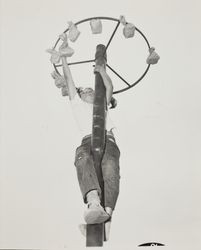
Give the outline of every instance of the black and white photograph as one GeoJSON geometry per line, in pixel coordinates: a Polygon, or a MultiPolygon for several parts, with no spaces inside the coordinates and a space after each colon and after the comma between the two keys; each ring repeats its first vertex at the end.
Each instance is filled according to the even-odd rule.
{"type": "Polygon", "coordinates": [[[131,250],[155,249],[180,250],[201,250],[201,82],[200,78],[201,40],[201,2],[197,0],[143,0],[139,1],[91,0],[56,0],[0,0],[0,250],[82,250],[86,249],[131,250]]]}

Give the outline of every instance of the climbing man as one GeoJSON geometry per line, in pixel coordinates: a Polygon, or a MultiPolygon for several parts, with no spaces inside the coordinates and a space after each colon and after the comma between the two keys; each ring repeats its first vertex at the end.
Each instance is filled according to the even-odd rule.
{"type": "MultiPolygon", "coordinates": [[[[76,150],[75,163],[77,174],[79,184],[84,201],[87,205],[86,211],[84,213],[84,218],[87,224],[93,224],[105,222],[106,240],[108,240],[112,214],[115,208],[119,192],[119,182],[120,178],[119,171],[119,162],[120,152],[115,140],[112,128],[112,124],[108,118],[106,122],[106,136],[105,149],[101,165],[104,184],[104,208],[101,204],[101,197],[102,193],[94,166],[92,153],[91,152],[91,140],[93,112],[93,103],[95,91],[91,88],[76,88],[67,61],[67,55],[62,52],[68,48],[67,37],[65,33],[59,36],[63,42],[59,49],[61,57],[65,82],[62,92],[63,94],[68,96],[75,116],[77,121],[81,127],[81,129],[83,136],[80,146],[76,150]]],[[[97,73],[101,74],[106,91],[106,98],[107,106],[113,109],[116,105],[116,100],[112,97],[113,91],[113,87],[112,82],[105,69],[104,66],[97,65],[94,70],[95,75],[97,73]]],[[[62,77],[55,72],[53,75],[55,81],[62,77]]],[[[83,224],[81,231],[85,229],[83,224]]],[[[108,114],[108,108],[107,109],[108,114]]]]}

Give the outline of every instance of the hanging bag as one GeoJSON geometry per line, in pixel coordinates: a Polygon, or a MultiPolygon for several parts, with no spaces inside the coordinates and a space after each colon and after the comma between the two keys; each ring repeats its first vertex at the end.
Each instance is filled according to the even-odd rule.
{"type": "Polygon", "coordinates": [[[46,51],[51,54],[51,58],[50,59],[51,63],[56,64],[60,62],[60,53],[58,52],[54,49],[47,49],[46,51]]]}
{"type": "Polygon", "coordinates": [[[100,19],[92,19],[90,22],[90,23],[92,34],[98,34],[102,33],[102,23],[100,19]]]}
{"type": "Polygon", "coordinates": [[[66,46],[62,48],[60,46],[59,52],[61,57],[62,56],[70,57],[74,54],[74,50],[70,47],[67,45],[66,46]]]}
{"type": "Polygon", "coordinates": [[[63,76],[59,74],[55,71],[51,73],[52,78],[55,80],[55,84],[57,88],[61,88],[65,86],[66,86],[66,82],[65,81],[64,76],[63,76]]]}
{"type": "Polygon", "coordinates": [[[157,63],[160,58],[160,56],[155,52],[155,48],[153,47],[152,46],[149,50],[149,54],[150,53],[148,57],[147,58],[146,62],[148,63],[146,64],[152,64],[152,65],[157,63]]]}
{"type": "Polygon", "coordinates": [[[80,31],[78,30],[76,25],[71,21],[69,23],[68,21],[69,27],[69,33],[68,37],[71,42],[75,42],[78,38],[80,34],[80,31]]]}
{"type": "Polygon", "coordinates": [[[135,32],[135,28],[134,24],[130,23],[127,22],[125,18],[125,16],[121,15],[119,20],[122,25],[124,26],[123,30],[123,34],[125,38],[132,38],[134,36],[135,32]]]}
{"type": "Polygon", "coordinates": [[[61,46],[60,45],[59,50],[60,56],[63,56],[70,57],[74,54],[74,50],[70,47],[69,47],[66,33],[62,33],[59,37],[63,42],[61,46]]]}
{"type": "Polygon", "coordinates": [[[124,26],[123,31],[123,33],[126,39],[127,38],[132,38],[134,36],[135,32],[135,27],[132,23],[128,23],[124,26]]]}
{"type": "Polygon", "coordinates": [[[68,90],[67,86],[63,86],[61,89],[62,96],[68,96],[68,90]]]}

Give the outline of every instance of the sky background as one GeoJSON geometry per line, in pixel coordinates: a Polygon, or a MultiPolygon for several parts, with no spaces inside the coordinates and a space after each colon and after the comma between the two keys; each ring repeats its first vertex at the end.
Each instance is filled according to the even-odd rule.
{"type": "MultiPolygon", "coordinates": [[[[201,2],[197,0],[188,1],[184,0],[120,1],[96,0],[76,1],[60,0],[54,1],[40,0],[0,0],[0,160],[0,249],[14,248],[19,249],[63,249],[80,250],[85,249],[85,240],[78,230],[78,224],[83,223],[83,213],[84,209],[74,166],[74,152],[81,140],[80,133],[73,118],[68,99],[61,96],[60,90],[56,88],[50,74],[53,69],[45,50],[52,47],[60,34],[67,28],[67,20],[75,22],[92,16],[105,16],[117,18],[122,14],[146,35],[151,45],[155,47],[161,58],[158,64],[153,66],[140,84],[133,88],[116,96],[118,107],[110,113],[116,128],[116,137],[121,153],[120,165],[121,169],[121,185],[118,203],[113,218],[110,241],[104,244],[104,249],[138,249],[137,245],[151,241],[164,243],[167,249],[200,249],[201,215],[201,110],[200,52],[201,36],[200,30],[201,20],[200,14],[201,2]]],[[[130,82],[134,82],[145,70],[148,51],[143,39],[138,34],[132,39],[123,39],[122,25],[107,52],[108,63],[130,82]]],[[[92,36],[88,24],[79,25],[81,35],[75,44],[69,44],[76,50],[70,61],[93,59],[97,43],[107,43],[115,23],[103,22],[103,35],[92,36]]],[[[93,66],[91,64],[70,67],[77,86],[94,84],[93,66]]],[[[108,70],[116,89],[126,86],[108,70]]]]}

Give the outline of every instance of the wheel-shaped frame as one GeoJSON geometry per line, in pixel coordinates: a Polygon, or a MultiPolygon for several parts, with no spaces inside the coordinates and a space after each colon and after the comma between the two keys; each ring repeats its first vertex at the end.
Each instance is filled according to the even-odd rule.
{"type": "MultiPolygon", "coordinates": [[[[149,70],[150,66],[150,64],[148,64],[145,70],[141,76],[133,83],[129,83],[108,64],[106,64],[107,67],[123,81],[123,82],[128,86],[113,92],[113,94],[116,94],[121,93],[128,90],[133,87],[141,81],[145,76],[149,70]]],[[[82,23],[92,21],[90,20],[96,19],[113,21],[117,23],[117,24],[106,46],[105,52],[106,52],[120,24],[120,20],[115,18],[99,16],[95,17],[93,17],[81,20],[74,24],[77,26],[82,23]]],[[[146,37],[142,32],[141,30],[136,27],[135,28],[135,29],[142,37],[147,45],[148,49],[150,49],[150,45],[147,38],[146,37]]],[[[93,63],[95,62],[95,58],[91,60],[80,61],[76,62],[68,63],[68,65],[73,65],[87,63],[93,63]]],[[[55,70],[58,74],[60,74],[57,68],[63,66],[60,64],[53,64],[53,66],[55,70]]],[[[53,48],[54,50],[61,39],[59,38],[58,38],[53,48]]],[[[69,31],[69,28],[68,28],[63,32],[65,33],[69,31]]]]}

